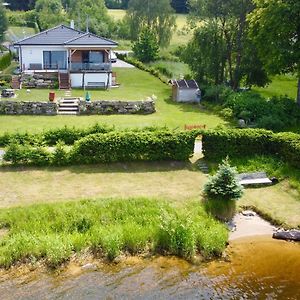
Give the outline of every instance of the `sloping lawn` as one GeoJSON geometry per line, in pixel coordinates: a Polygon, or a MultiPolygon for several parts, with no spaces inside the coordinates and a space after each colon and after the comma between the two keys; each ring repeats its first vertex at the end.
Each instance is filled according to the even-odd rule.
{"type": "Polygon", "coordinates": [[[295,76],[289,75],[279,75],[272,78],[272,81],[267,87],[263,88],[256,87],[252,90],[259,93],[263,96],[267,98],[274,96],[288,95],[290,97],[294,99],[296,99],[297,91],[297,80],[295,76]]]}
{"type": "MultiPolygon", "coordinates": [[[[92,100],[142,100],[154,94],[157,98],[156,103],[157,112],[150,115],[137,115],[75,116],[0,116],[0,133],[18,131],[39,132],[45,129],[67,126],[86,127],[95,124],[96,122],[114,125],[121,128],[132,127],[141,127],[155,125],[168,126],[172,128],[182,127],[186,124],[206,124],[210,129],[226,122],[216,115],[206,110],[201,110],[198,105],[186,104],[179,104],[170,100],[171,91],[171,87],[163,83],[158,79],[143,71],[136,69],[127,69],[119,68],[116,69],[118,81],[121,85],[120,88],[115,88],[108,91],[91,91],[92,100]]],[[[35,90],[33,88],[29,94],[24,90],[20,91],[16,100],[47,100],[48,96],[49,90],[35,90]]],[[[72,90],[72,96],[84,96],[84,90],[72,90]]],[[[60,95],[65,93],[62,91],[55,91],[60,95]]]]}
{"type": "Polygon", "coordinates": [[[35,34],[35,32],[34,28],[28,27],[26,27],[10,26],[7,31],[6,34],[6,40],[10,42],[14,42],[21,39],[31,36],[35,34]]]}

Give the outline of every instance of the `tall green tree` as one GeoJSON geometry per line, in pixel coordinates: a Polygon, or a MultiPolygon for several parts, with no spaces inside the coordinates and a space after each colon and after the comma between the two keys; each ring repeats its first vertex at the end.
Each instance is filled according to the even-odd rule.
{"type": "Polygon", "coordinates": [[[107,9],[105,5],[104,0],[69,0],[69,14],[70,18],[74,19],[75,23],[80,29],[85,30],[88,25],[90,31],[96,34],[109,37],[111,35],[113,28],[113,23],[112,19],[108,16],[107,9]]]}
{"type": "Polygon", "coordinates": [[[61,0],[37,0],[35,5],[35,9],[37,14],[38,22],[38,24],[41,30],[43,30],[47,29],[64,22],[66,21],[66,15],[62,5],[61,0]]]}
{"type": "Polygon", "coordinates": [[[140,61],[144,62],[148,62],[153,61],[157,58],[158,54],[159,48],[157,40],[155,33],[152,32],[150,28],[145,27],[142,31],[138,39],[134,44],[133,47],[133,51],[135,55],[140,61]]]}
{"type": "Polygon", "coordinates": [[[277,74],[291,72],[297,74],[298,82],[297,102],[300,106],[300,43],[299,39],[300,35],[300,0],[255,0],[256,7],[254,11],[249,15],[250,29],[252,39],[257,47],[259,55],[268,71],[273,74],[277,74]]]}
{"type": "Polygon", "coordinates": [[[0,42],[4,42],[5,32],[7,30],[8,26],[8,22],[5,9],[3,5],[3,4],[2,0],[0,0],[0,42]]]}
{"type": "MultiPolygon", "coordinates": [[[[231,87],[235,90],[239,87],[241,80],[246,76],[245,72],[249,70],[249,63],[246,69],[244,65],[248,61],[244,60],[247,46],[250,45],[248,35],[248,27],[247,16],[254,8],[252,0],[190,0],[192,18],[197,21],[201,20],[201,25],[198,29],[193,39],[192,43],[198,43],[206,48],[201,39],[204,34],[207,40],[212,47],[218,47],[215,49],[206,49],[206,52],[199,50],[195,52],[201,53],[201,61],[209,61],[206,65],[205,76],[216,84],[220,84],[226,81],[230,83],[231,87]],[[216,66],[218,71],[216,73],[216,66]]],[[[267,83],[262,79],[267,78],[264,68],[260,70],[256,70],[257,74],[263,75],[257,81],[255,76],[248,76],[247,81],[249,83],[263,85],[267,83]]],[[[188,44],[188,50],[191,57],[196,55],[193,59],[197,60],[197,54],[189,50],[195,49],[188,44]]],[[[251,56],[252,61],[258,59],[255,50],[251,56]]],[[[259,62],[255,67],[262,66],[259,62]]],[[[203,72],[203,69],[196,72],[203,72]]]]}
{"type": "Polygon", "coordinates": [[[130,0],[129,2],[128,9],[126,15],[126,19],[130,27],[130,34],[132,40],[136,40],[144,27],[148,27],[156,34],[159,45],[163,47],[168,46],[170,42],[172,36],[172,32],[176,27],[176,18],[174,15],[174,11],[170,5],[170,0],[158,0],[154,1],[150,0],[130,0]]]}

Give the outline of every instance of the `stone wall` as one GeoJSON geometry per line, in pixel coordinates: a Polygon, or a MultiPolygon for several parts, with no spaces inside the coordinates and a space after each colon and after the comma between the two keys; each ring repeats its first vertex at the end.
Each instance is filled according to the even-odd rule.
{"type": "Polygon", "coordinates": [[[22,74],[21,79],[22,87],[25,88],[54,88],[58,86],[58,77],[57,73],[48,73],[40,74],[36,73],[34,74],[22,74]]]}
{"type": "Polygon", "coordinates": [[[119,101],[115,100],[107,101],[96,100],[88,102],[84,101],[80,101],[79,108],[79,113],[82,115],[89,115],[118,114],[150,114],[155,112],[155,103],[153,100],[139,101],[119,101]]]}
{"type": "Polygon", "coordinates": [[[0,114],[9,115],[57,115],[57,103],[47,102],[27,102],[9,101],[3,100],[5,101],[0,101],[0,114]]]}

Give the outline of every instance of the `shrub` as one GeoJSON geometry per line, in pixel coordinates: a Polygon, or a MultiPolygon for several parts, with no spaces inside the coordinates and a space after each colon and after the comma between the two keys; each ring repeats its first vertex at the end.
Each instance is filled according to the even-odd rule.
{"type": "Polygon", "coordinates": [[[204,193],[209,199],[224,200],[238,200],[242,196],[243,192],[243,188],[239,182],[237,178],[237,173],[236,169],[230,166],[228,159],[222,161],[222,164],[219,165],[217,173],[209,178],[209,181],[205,184],[204,189],[204,193]]]}
{"type": "Polygon", "coordinates": [[[271,131],[260,129],[228,129],[226,130],[222,129],[220,130],[209,130],[203,132],[202,145],[203,152],[206,158],[212,160],[217,160],[227,157],[225,156],[235,157],[239,157],[259,155],[272,155],[280,158],[292,165],[299,168],[300,164],[300,135],[298,134],[286,132],[284,133],[274,133],[271,131]]]}
{"type": "Polygon", "coordinates": [[[0,70],[4,70],[5,69],[9,66],[10,66],[12,58],[12,56],[11,52],[9,52],[0,57],[0,70]]]}
{"type": "Polygon", "coordinates": [[[15,165],[32,165],[41,166],[48,165],[50,162],[50,156],[51,156],[47,149],[41,146],[36,146],[34,147],[28,144],[20,144],[15,141],[12,141],[6,149],[3,159],[5,161],[10,162],[15,165]]]}
{"type": "Polygon", "coordinates": [[[64,166],[68,164],[69,164],[69,152],[66,150],[65,143],[61,141],[57,142],[55,149],[51,156],[51,164],[53,165],[60,166],[64,166]]]}
{"type": "Polygon", "coordinates": [[[186,160],[193,154],[194,144],[194,140],[198,133],[194,131],[186,132],[152,131],[154,132],[113,132],[105,134],[94,134],[83,138],[75,143],[72,151],[71,160],[72,162],[81,163],[100,163],[124,161],[145,160],[143,161],[166,160],[186,160]]]}
{"type": "Polygon", "coordinates": [[[236,169],[230,166],[228,159],[222,161],[222,164],[219,165],[217,173],[209,178],[209,181],[205,184],[204,189],[204,193],[207,198],[205,202],[205,207],[208,212],[213,215],[219,219],[226,221],[230,220],[234,216],[235,212],[235,201],[232,200],[237,200],[242,197],[243,191],[243,187],[239,182],[237,178],[237,173],[236,169]]]}

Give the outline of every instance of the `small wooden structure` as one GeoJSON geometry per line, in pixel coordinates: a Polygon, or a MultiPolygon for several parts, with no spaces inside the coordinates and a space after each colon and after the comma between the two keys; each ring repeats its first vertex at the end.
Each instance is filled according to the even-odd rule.
{"type": "Polygon", "coordinates": [[[195,80],[187,80],[183,79],[179,80],[174,79],[176,80],[170,80],[169,82],[172,86],[172,99],[177,102],[198,103],[200,103],[201,97],[201,92],[197,83],[195,80]]]}

